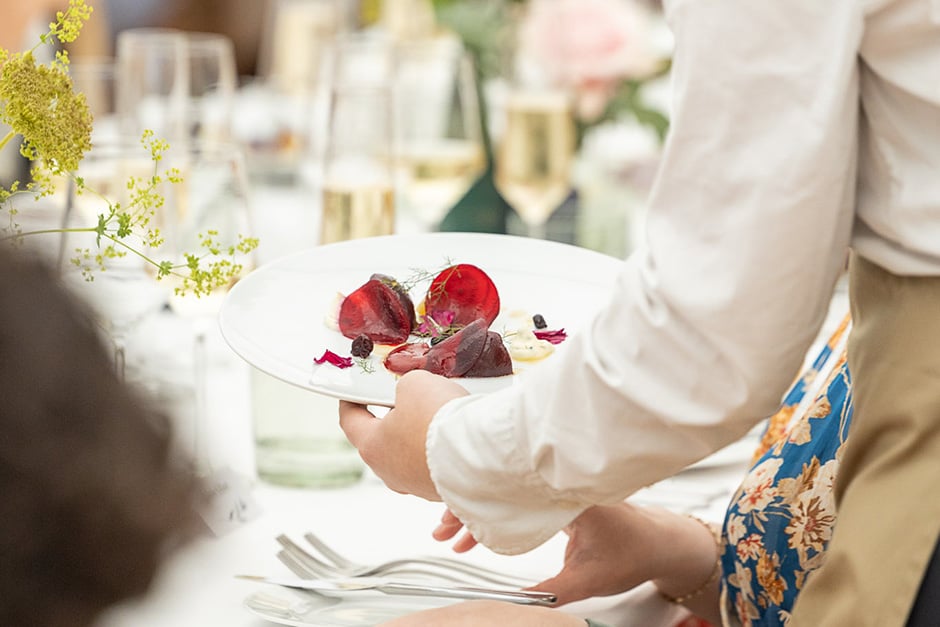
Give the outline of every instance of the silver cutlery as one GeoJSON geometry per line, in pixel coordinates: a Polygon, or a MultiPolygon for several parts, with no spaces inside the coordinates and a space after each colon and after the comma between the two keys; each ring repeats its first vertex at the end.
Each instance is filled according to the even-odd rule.
{"type": "Polygon", "coordinates": [[[555,594],[546,592],[501,590],[466,586],[453,586],[431,585],[393,581],[377,578],[333,579],[296,579],[237,574],[237,578],[290,588],[311,591],[329,595],[339,593],[345,594],[367,591],[375,591],[391,595],[398,595],[465,599],[480,599],[504,601],[528,605],[552,605],[557,599],[555,594]]]}
{"type": "Polygon", "coordinates": [[[282,534],[276,538],[279,543],[294,562],[296,567],[291,569],[297,574],[296,566],[303,567],[312,577],[365,577],[407,573],[445,579],[459,583],[475,584],[479,583],[516,588],[532,585],[535,581],[502,573],[479,566],[444,557],[423,557],[395,559],[372,565],[358,564],[342,556],[311,533],[307,533],[304,538],[334,563],[328,563],[317,557],[282,534]],[[320,547],[327,547],[327,551],[323,551],[320,547]]]}

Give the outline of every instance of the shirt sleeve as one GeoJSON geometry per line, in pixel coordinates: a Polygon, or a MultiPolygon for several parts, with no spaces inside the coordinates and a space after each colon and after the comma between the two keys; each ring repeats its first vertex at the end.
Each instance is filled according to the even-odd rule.
{"type": "Polygon", "coordinates": [[[676,40],[670,134],[650,201],[645,245],[626,261],[607,306],[560,352],[525,374],[520,384],[494,394],[472,396],[450,402],[437,413],[428,432],[427,455],[433,481],[445,502],[481,543],[502,554],[524,552],[544,542],[591,504],[616,502],[735,440],[776,407],[824,319],[835,281],[844,264],[852,225],[858,114],[857,52],[864,22],[855,0],[675,0],[665,8],[676,40]]]}

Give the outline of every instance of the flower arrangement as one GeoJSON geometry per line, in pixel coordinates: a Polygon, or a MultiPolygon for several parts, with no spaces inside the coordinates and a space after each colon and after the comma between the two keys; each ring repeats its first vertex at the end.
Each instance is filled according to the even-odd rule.
{"type": "Polygon", "coordinates": [[[669,57],[657,49],[651,9],[635,0],[436,0],[439,22],[459,33],[476,60],[482,80],[497,77],[509,62],[524,76],[533,76],[568,91],[574,98],[574,112],[581,136],[590,127],[628,115],[633,115],[639,123],[653,127],[662,139],[669,122],[661,112],[645,103],[641,93],[644,84],[665,74],[669,68],[669,57]]]}
{"type": "Polygon", "coordinates": [[[70,262],[79,268],[87,280],[93,280],[95,270],[105,271],[107,259],[134,254],[153,266],[158,279],[173,276],[180,278],[176,293],[208,294],[215,289],[229,284],[243,272],[241,256],[250,253],[258,244],[257,239],[239,235],[237,243],[225,244],[218,241],[215,232],[210,230],[200,236],[200,252],[184,253],[182,262],[156,259],[147,251],[158,249],[165,241],[153,221],[164,200],[159,191],[163,183],[181,183],[180,173],[173,168],[161,169],[160,162],[170,146],[147,130],[140,141],[153,159],[153,171],[147,176],[130,178],[126,181],[127,199],[125,203],[110,200],[89,187],[77,171],[86,152],[92,148],[91,136],[93,119],[83,94],[75,92],[68,72],[69,60],[67,51],[57,51],[53,60],[46,64],[37,62],[35,53],[40,46],[71,43],[77,38],[94,9],[83,0],[70,0],[68,8],[57,13],[55,20],[32,49],[16,53],[0,48],[0,120],[11,128],[0,141],[0,151],[16,137],[21,137],[20,154],[32,163],[29,182],[14,181],[9,187],[0,187],[0,204],[9,217],[0,229],[0,241],[20,242],[23,238],[52,233],[89,233],[95,235],[96,247],[76,249],[70,262]],[[94,194],[105,201],[106,209],[98,215],[96,224],[80,227],[24,231],[17,222],[19,197],[39,199],[53,194],[62,180],[69,180],[79,194],[94,194]]]}

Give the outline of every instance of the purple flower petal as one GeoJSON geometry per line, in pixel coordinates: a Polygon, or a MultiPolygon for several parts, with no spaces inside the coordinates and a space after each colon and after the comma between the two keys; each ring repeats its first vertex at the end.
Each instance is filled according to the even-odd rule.
{"type": "Polygon", "coordinates": [[[532,331],[536,338],[547,341],[554,345],[562,343],[568,336],[563,328],[558,330],[538,330],[532,331]]]}
{"type": "Polygon", "coordinates": [[[343,357],[329,350],[325,350],[322,356],[314,359],[314,363],[319,364],[328,363],[339,368],[343,369],[351,367],[353,364],[353,359],[350,357],[343,357]]]}

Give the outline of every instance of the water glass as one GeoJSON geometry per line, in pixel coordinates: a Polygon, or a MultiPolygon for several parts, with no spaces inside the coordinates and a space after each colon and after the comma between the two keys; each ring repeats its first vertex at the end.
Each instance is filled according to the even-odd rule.
{"type": "Polygon", "coordinates": [[[259,478],[273,484],[312,488],[342,487],[357,482],[364,474],[364,465],[355,448],[348,442],[338,424],[337,401],[288,384],[252,367],[251,376],[251,402],[254,427],[256,466],[259,478]]]}

